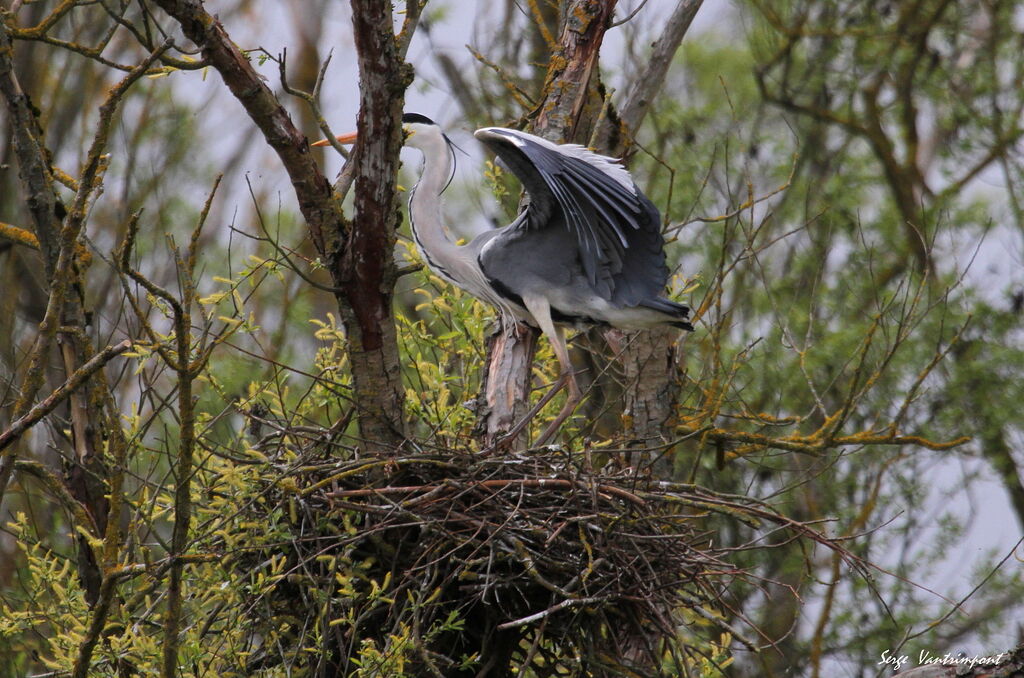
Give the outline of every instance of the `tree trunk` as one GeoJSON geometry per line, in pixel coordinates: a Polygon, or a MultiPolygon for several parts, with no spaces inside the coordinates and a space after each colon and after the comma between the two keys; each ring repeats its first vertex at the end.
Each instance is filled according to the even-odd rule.
{"type": "MultiPolygon", "coordinates": [[[[673,328],[663,328],[637,333],[620,354],[624,373],[623,420],[626,435],[643,447],[655,445],[668,437],[675,411],[675,405],[679,389],[675,357],[675,341],[681,332],[673,328]]],[[[672,470],[670,464],[665,467],[666,473],[672,470]]]]}
{"type": "Polygon", "coordinates": [[[336,285],[343,291],[338,296],[340,314],[346,327],[361,437],[370,445],[392,450],[404,441],[403,391],[392,307],[396,269],[393,253],[400,216],[397,200],[397,178],[399,152],[403,142],[401,123],[405,90],[412,81],[412,69],[401,60],[393,31],[390,4],[374,0],[351,0],[360,76],[360,109],[357,124],[358,140],[351,159],[354,167],[354,218],[342,251],[332,256],[331,267],[336,285]]]}

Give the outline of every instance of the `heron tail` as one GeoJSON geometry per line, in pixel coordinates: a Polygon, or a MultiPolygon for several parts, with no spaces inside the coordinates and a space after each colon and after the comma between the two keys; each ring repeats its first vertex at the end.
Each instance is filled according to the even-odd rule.
{"type": "Polygon", "coordinates": [[[689,321],[690,307],[661,297],[640,301],[639,305],[662,313],[670,317],[665,320],[666,324],[688,331],[693,331],[694,327],[689,321]]]}

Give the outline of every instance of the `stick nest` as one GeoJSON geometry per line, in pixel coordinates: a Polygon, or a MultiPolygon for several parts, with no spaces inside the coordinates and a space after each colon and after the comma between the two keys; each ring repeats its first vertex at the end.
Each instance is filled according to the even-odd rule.
{"type": "MultiPolygon", "coordinates": [[[[721,613],[722,588],[743,574],[710,545],[708,515],[722,514],[755,528],[782,525],[820,540],[813,532],[744,497],[720,495],[689,485],[651,481],[633,469],[593,471],[582,455],[548,450],[493,457],[458,455],[327,460],[283,465],[262,493],[289,525],[286,576],[265,598],[273,614],[291,613],[303,630],[290,640],[297,646],[318,645],[324,675],[349,675],[360,661],[365,670],[368,652],[381,663],[402,655],[408,675],[503,676],[514,666],[537,675],[685,675],[687,628],[714,626],[736,639],[739,635],[721,613]]],[[[257,547],[236,565],[248,568],[266,566],[267,553],[257,547]]],[[[267,551],[283,552],[280,541],[267,551]]]]}

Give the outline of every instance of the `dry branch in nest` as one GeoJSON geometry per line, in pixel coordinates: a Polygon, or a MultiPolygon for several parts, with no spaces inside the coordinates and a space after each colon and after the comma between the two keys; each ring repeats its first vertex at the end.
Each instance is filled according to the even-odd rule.
{"type": "MultiPolygon", "coordinates": [[[[274,483],[264,490],[270,504],[278,503],[290,522],[291,541],[286,547],[288,576],[272,594],[268,614],[290,613],[309,630],[315,617],[324,675],[348,675],[367,646],[381,653],[381,663],[405,652],[408,675],[503,676],[514,666],[538,676],[591,675],[687,675],[686,626],[715,627],[748,645],[722,603],[724,586],[745,574],[725,559],[726,551],[712,546],[707,518],[714,513],[747,523],[756,531],[781,527],[817,541],[827,541],[814,531],[749,498],[716,494],[691,485],[656,482],[640,476],[634,469],[612,472],[591,471],[581,455],[543,450],[501,457],[441,456],[381,457],[282,463],[274,483]]],[[[247,562],[266,562],[267,553],[255,553],[247,562]]],[[[309,646],[309,639],[294,638],[296,647],[309,646]]],[[[272,662],[269,648],[259,661],[272,662]]]]}

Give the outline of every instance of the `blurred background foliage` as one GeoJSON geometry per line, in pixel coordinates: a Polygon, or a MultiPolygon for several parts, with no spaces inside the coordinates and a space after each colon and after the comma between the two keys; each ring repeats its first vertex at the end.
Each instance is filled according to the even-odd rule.
{"type": "MultiPolygon", "coordinates": [[[[812,523],[885,571],[866,581],[836,555],[779,537],[770,550],[739,551],[739,563],[757,577],[722,589],[724,616],[750,622],[766,649],[756,655],[694,622],[681,632],[710,659],[693,661],[694,676],[875,676],[883,649],[993,655],[1020,642],[1018,620],[1024,589],[1017,538],[1024,520],[1024,487],[1019,470],[1024,392],[1024,148],[1024,2],[988,0],[707,0],[625,157],[638,182],[663,212],[675,294],[700,310],[698,332],[681,339],[675,360],[680,386],[675,418],[679,437],[668,456],[675,479],[765,500],[797,520],[812,523]],[[873,443],[895,433],[919,437],[899,445],[873,443]]],[[[325,429],[337,433],[339,455],[358,448],[344,344],[331,296],[291,270],[282,250],[314,281],[327,285],[294,204],[254,129],[225,95],[218,75],[170,69],[133,87],[115,125],[103,194],[91,205],[85,243],[93,257],[83,294],[91,306],[90,338],[99,346],[141,335],[108,260],[138,209],[144,224],[133,259],[146,277],[171,290],[179,280],[166,238],[185,244],[216,174],[226,176],[200,240],[196,278],[202,309],[234,327],[198,379],[194,517],[180,659],[183,675],[320,675],[315,658],[284,653],[273,662],[274,648],[297,634],[313,649],[330,628],[306,628],[299,617],[253,631],[242,620],[284,580],[283,560],[253,563],[249,576],[209,555],[290,539],[281,506],[267,506],[265,522],[248,520],[267,482],[267,442],[325,429]]],[[[430,1],[409,55],[419,75],[409,99],[466,147],[446,208],[463,236],[503,222],[519,200],[517,184],[482,160],[464,130],[523,121],[540,92],[558,19],[558,3],[430,1]]],[[[88,629],[89,608],[75,573],[74,517],[44,481],[20,472],[5,497],[0,523],[0,660],[10,675],[67,675],[88,629]]],[[[424,271],[407,233],[399,241],[396,313],[410,433],[424,452],[473,448],[473,411],[484,367],[483,340],[493,312],[424,271]]],[[[138,351],[108,368],[131,451],[125,482],[125,562],[154,563],[166,554],[174,485],[170,471],[179,443],[174,376],[154,355],[138,351]]],[[[94,44],[113,26],[103,3],[80,3],[42,39],[15,40],[14,67],[39,116],[55,165],[74,175],[81,164],[102,98],[119,73],[54,41],[94,44]]],[[[323,0],[219,3],[215,10],[244,49],[287,43],[291,84],[310,90],[325,54],[334,50],[324,106],[332,123],[346,128],[354,120],[352,50],[345,6],[323,0]]],[[[0,423],[7,424],[46,299],[46,283],[34,249],[0,237],[0,423]]],[[[159,665],[162,570],[126,578],[90,675],[147,675],[159,665]]],[[[608,92],[628,91],[672,3],[621,1],[616,18],[637,14],[610,32],[600,65],[608,92]]],[[[16,445],[19,457],[57,471],[70,462],[69,419],[60,410],[16,445]]],[[[349,675],[407,675],[417,651],[407,628],[382,648],[367,640],[349,675]]],[[[0,223],[24,227],[28,222],[5,114],[0,112],[0,223]]],[[[358,561],[333,563],[340,596],[366,614],[387,602],[388,582],[365,580],[358,561]]],[[[121,64],[141,58],[136,38],[118,29],[101,57],[121,64]]],[[[2,17],[13,26],[34,26],[58,3],[33,1],[2,17]]],[[[709,535],[740,550],[747,538],[733,522],[708,518],[709,535]]],[[[562,438],[570,448],[610,446],[577,419],[562,438]]],[[[309,108],[281,94],[308,137],[321,135],[309,108]]],[[[543,346],[536,381],[551,383],[558,370],[543,346]]],[[[169,334],[166,311],[150,298],[150,323],[169,334]]],[[[142,2],[126,4],[126,17],[153,11],[142,2]]],[[[259,69],[280,90],[275,64],[259,69]]],[[[399,183],[413,186],[416,167],[408,167],[399,183]]]]}

